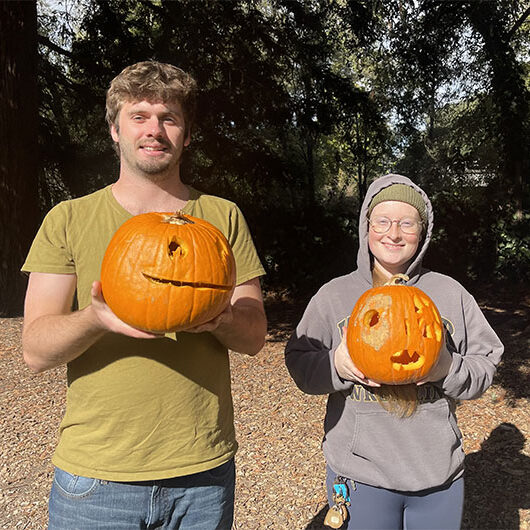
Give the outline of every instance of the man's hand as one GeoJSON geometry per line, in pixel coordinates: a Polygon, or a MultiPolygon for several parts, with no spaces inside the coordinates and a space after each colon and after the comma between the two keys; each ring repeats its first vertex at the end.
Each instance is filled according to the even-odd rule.
{"type": "Polygon", "coordinates": [[[105,303],[102,295],[100,282],[94,282],[91,290],[92,304],[81,310],[72,312],[72,304],[77,283],[76,275],[70,274],[31,273],[25,300],[25,314],[22,341],[24,358],[29,368],[35,372],[41,372],[69,362],[81,355],[92,345],[109,331],[119,333],[138,338],[156,338],[158,335],[135,329],[119,320],[105,303]]]}
{"type": "Polygon", "coordinates": [[[164,334],[157,334],[137,329],[125,323],[115,315],[106,303],[102,295],[101,282],[94,281],[91,288],[92,304],[92,308],[94,315],[99,323],[102,330],[116,333],[120,333],[135,338],[149,339],[152,338],[160,338],[164,334]]]}
{"type": "Polygon", "coordinates": [[[209,322],[186,331],[194,333],[209,331],[225,346],[230,350],[251,355],[257,354],[264,345],[267,328],[267,321],[264,309],[259,278],[254,278],[236,286],[234,290],[229,304],[221,314],[209,322]]]}
{"type": "Polygon", "coordinates": [[[228,303],[227,307],[216,317],[208,322],[185,330],[187,332],[194,333],[211,332],[217,329],[219,326],[224,324],[229,325],[233,322],[233,311],[231,303],[228,303]]]}
{"type": "Polygon", "coordinates": [[[366,378],[362,372],[355,366],[349,354],[346,342],[346,335],[345,333],[340,344],[334,352],[334,362],[337,373],[344,380],[346,380],[358,382],[368,386],[377,387],[382,386],[379,384],[366,378]]]}

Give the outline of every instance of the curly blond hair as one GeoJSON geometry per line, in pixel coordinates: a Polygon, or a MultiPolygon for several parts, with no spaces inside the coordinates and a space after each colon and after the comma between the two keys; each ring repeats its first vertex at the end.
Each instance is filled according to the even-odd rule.
{"type": "Polygon", "coordinates": [[[125,102],[146,100],[153,102],[161,102],[178,101],[182,107],[184,115],[186,134],[189,134],[195,115],[197,84],[193,77],[178,67],[165,63],[150,60],[136,63],[127,67],[113,79],[107,92],[106,101],[106,119],[109,125],[117,128],[119,112],[125,102]]]}

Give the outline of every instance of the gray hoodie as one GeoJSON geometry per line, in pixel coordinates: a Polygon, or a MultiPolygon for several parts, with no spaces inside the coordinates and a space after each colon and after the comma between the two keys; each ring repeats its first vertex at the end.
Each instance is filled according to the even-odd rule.
{"type": "Polygon", "coordinates": [[[455,412],[455,399],[471,399],[479,397],[490,385],[503,352],[503,345],[488,323],[473,297],[453,278],[422,268],[421,263],[431,239],[433,224],[432,206],[424,192],[407,178],[399,175],[389,174],[374,181],[369,188],[361,210],[359,225],[359,246],[356,271],[334,279],[323,286],[310,301],[302,318],[286,347],[285,358],[289,372],[300,389],[309,394],[329,394],[324,425],[323,451],[329,465],[336,473],[368,485],[401,491],[418,491],[443,485],[463,475],[464,454],[461,434],[457,426],[455,412]],[[353,307],[361,294],[372,287],[371,259],[368,247],[367,211],[372,198],[382,189],[394,183],[410,185],[424,197],[428,218],[428,224],[423,243],[406,273],[411,280],[407,283],[421,289],[434,301],[442,316],[447,332],[447,345],[453,359],[448,375],[439,382],[419,386],[419,405],[412,417],[400,418],[383,409],[367,386],[340,379],[334,367],[333,354],[340,343],[353,307]]]}

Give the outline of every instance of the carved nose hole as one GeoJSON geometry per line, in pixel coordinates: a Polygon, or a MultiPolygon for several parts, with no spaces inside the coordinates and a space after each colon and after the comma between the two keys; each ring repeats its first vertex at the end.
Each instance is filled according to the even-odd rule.
{"type": "Polygon", "coordinates": [[[180,245],[174,240],[173,240],[169,243],[168,248],[168,256],[172,258],[174,254],[180,247],[180,245]]]}
{"type": "Polygon", "coordinates": [[[365,314],[364,318],[364,322],[366,326],[373,327],[377,325],[379,321],[380,315],[379,317],[379,312],[375,310],[370,310],[365,314]]]}

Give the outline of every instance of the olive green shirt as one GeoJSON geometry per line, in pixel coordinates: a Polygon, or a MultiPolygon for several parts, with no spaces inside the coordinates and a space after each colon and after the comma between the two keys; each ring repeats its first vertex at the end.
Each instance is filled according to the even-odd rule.
{"type": "MultiPolygon", "coordinates": [[[[53,464],[70,473],[112,481],[156,480],[200,472],[221,465],[233,457],[237,448],[234,429],[228,351],[211,333],[195,334],[183,332],[156,339],[135,339],[117,334],[108,334],[67,366],[67,405],[53,464]]],[[[28,272],[77,274],[77,304],[81,310],[92,302],[90,294],[92,282],[99,279],[102,259],[109,242],[117,228],[132,216],[116,201],[109,186],[90,195],[58,204],[47,215],[34,241],[22,270],[28,272]]],[[[234,203],[190,188],[191,196],[182,213],[205,219],[221,230],[231,244],[237,266],[237,284],[262,276],[264,272],[242,213],[234,203]]]]}

